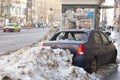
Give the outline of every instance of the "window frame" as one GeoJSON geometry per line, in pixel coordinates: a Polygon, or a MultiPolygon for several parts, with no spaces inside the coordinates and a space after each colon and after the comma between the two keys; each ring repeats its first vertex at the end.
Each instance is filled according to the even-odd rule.
{"type": "Polygon", "coordinates": [[[108,38],[104,33],[100,32],[101,37],[103,44],[110,44],[109,43],[110,42],[108,38]],[[106,43],[104,39],[105,39],[106,37],[107,42],[107,43],[106,43]],[[104,35],[104,38],[103,37],[104,35]]]}

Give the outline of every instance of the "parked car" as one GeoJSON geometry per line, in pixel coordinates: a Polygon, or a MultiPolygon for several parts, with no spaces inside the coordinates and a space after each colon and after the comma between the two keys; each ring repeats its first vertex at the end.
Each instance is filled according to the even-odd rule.
{"type": "Polygon", "coordinates": [[[3,27],[3,31],[6,32],[6,31],[11,32],[18,31],[19,33],[21,29],[20,25],[13,23],[9,23],[3,27]]]}
{"type": "Polygon", "coordinates": [[[72,64],[76,66],[82,67],[87,71],[90,73],[95,72],[99,66],[104,65],[110,63],[116,63],[117,54],[117,50],[113,43],[109,39],[106,34],[101,31],[97,30],[78,29],[73,29],[69,30],[63,30],[59,31],[56,33],[54,35],[50,40],[43,43],[44,46],[51,46],[51,48],[58,48],[65,49],[69,49],[73,55],[74,55],[72,60],[72,64]]]}

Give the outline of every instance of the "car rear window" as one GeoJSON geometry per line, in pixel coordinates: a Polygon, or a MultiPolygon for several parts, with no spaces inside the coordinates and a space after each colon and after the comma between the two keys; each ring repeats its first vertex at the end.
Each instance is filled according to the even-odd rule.
{"type": "Polygon", "coordinates": [[[88,33],[83,31],[78,31],[80,32],[60,32],[56,37],[56,39],[54,38],[56,40],[68,40],[81,41],[86,41],[88,36],[88,33]]]}
{"type": "Polygon", "coordinates": [[[77,41],[86,41],[87,39],[88,33],[84,32],[75,32],[74,34],[76,42],[77,41]]]}

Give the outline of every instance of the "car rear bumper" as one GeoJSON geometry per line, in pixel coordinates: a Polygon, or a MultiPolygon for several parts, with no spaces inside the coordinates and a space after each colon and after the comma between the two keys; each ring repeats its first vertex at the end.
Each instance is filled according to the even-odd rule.
{"type": "Polygon", "coordinates": [[[82,67],[86,69],[90,67],[90,64],[92,60],[92,57],[90,56],[85,55],[87,56],[80,55],[76,55],[78,56],[74,56],[73,59],[73,63],[72,64],[76,66],[82,67]]]}
{"type": "Polygon", "coordinates": [[[15,30],[7,28],[2,30],[5,32],[8,31],[9,32],[13,32],[15,30]]]}

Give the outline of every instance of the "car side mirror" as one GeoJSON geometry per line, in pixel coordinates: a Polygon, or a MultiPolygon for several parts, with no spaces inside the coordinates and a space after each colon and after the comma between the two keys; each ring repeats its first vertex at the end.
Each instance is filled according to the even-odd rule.
{"type": "Polygon", "coordinates": [[[113,43],[115,43],[114,39],[112,42],[113,43]]]}
{"type": "Polygon", "coordinates": [[[112,34],[109,32],[105,32],[106,35],[109,36],[112,34]]]}
{"type": "Polygon", "coordinates": [[[109,42],[111,43],[115,43],[115,40],[113,39],[109,42]]]}

